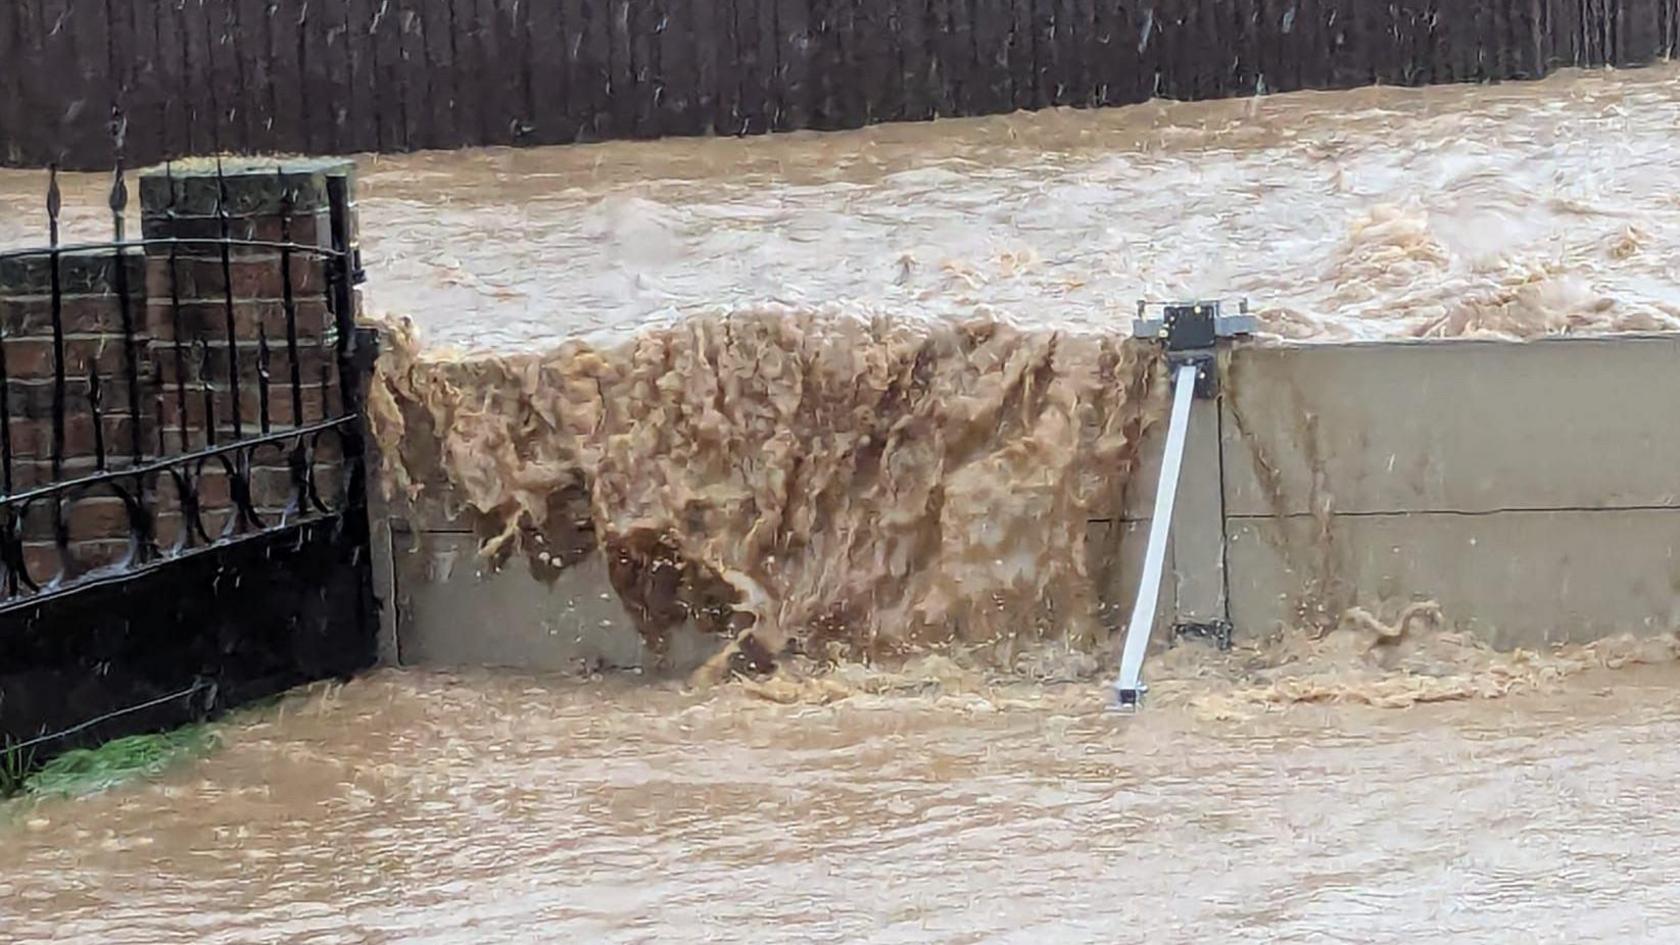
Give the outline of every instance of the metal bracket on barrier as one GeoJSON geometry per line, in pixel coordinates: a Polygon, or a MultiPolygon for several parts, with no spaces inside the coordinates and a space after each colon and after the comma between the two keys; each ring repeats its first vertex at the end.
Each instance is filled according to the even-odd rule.
{"type": "Polygon", "coordinates": [[[1195,637],[1211,641],[1221,652],[1231,650],[1233,627],[1229,620],[1216,620],[1214,621],[1187,621],[1175,623],[1172,628],[1174,640],[1185,637],[1195,637]]]}
{"type": "MultiPolygon", "coordinates": [[[[1255,319],[1248,314],[1246,301],[1239,302],[1239,315],[1223,316],[1218,300],[1163,304],[1160,319],[1144,319],[1150,303],[1139,301],[1134,335],[1162,340],[1173,379],[1173,402],[1140,583],[1128,625],[1119,674],[1113,685],[1120,710],[1136,710],[1147,687],[1141,682],[1141,670],[1155,618],[1164,569],[1167,544],[1183,460],[1192,398],[1216,398],[1219,392],[1214,351],[1220,340],[1247,334],[1255,328],[1255,319]]],[[[1223,647],[1229,646],[1230,626],[1222,621],[1217,624],[1179,624],[1174,627],[1181,632],[1207,631],[1223,647]]]]}
{"type": "Polygon", "coordinates": [[[1248,311],[1246,300],[1238,300],[1238,315],[1223,314],[1221,301],[1205,300],[1196,302],[1166,303],[1139,302],[1137,320],[1134,324],[1134,337],[1159,339],[1165,347],[1169,365],[1174,368],[1189,364],[1198,367],[1196,397],[1210,400],[1218,395],[1218,383],[1213,354],[1219,340],[1253,333],[1258,322],[1248,311]],[[1160,308],[1160,318],[1146,318],[1151,306],[1160,308]]]}

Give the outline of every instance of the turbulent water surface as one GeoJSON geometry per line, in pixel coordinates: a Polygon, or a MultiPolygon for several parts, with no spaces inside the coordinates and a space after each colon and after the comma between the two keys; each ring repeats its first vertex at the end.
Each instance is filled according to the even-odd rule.
{"type": "Polygon", "coordinates": [[[1210,942],[1485,943],[1673,942],[1680,933],[1680,824],[1668,795],[1680,768],[1672,667],[1583,676],[1558,693],[1392,710],[1304,707],[1238,724],[1211,723],[1167,708],[1124,721],[1095,711],[1086,692],[983,690],[948,694],[859,696],[829,705],[765,705],[733,692],[693,696],[640,682],[564,683],[504,676],[383,673],[229,726],[223,751],[150,785],[27,809],[3,827],[8,855],[0,876],[0,925],[8,942],[225,943],[834,942],[1074,943],[1123,938],[1179,945],[1210,942]]]}
{"type": "MultiPolygon", "coordinates": [[[[1680,163],[1673,159],[1673,130],[1680,125],[1680,65],[1623,72],[1565,72],[1542,82],[1318,93],[889,125],[853,132],[363,158],[361,192],[374,309],[413,316],[434,343],[519,350],[589,332],[611,337],[697,309],[778,301],[799,307],[843,303],[904,316],[988,313],[1031,323],[1126,329],[1138,298],[1247,295],[1282,335],[1325,337],[1489,330],[1526,334],[1583,327],[1680,325],[1680,163]]],[[[42,173],[0,171],[0,246],[43,237],[42,173]]],[[[101,239],[108,230],[100,178],[69,179],[67,236],[101,239]]]]}
{"type": "MultiPolygon", "coordinates": [[[[370,307],[414,325],[391,336],[372,411],[398,495],[447,494],[477,518],[492,557],[516,550],[542,562],[564,534],[599,542],[649,641],[684,619],[784,663],[778,675],[699,692],[634,679],[593,683],[391,671],[229,724],[223,752],[148,786],[12,809],[0,882],[0,939],[88,942],[1080,941],[1121,936],[1165,942],[1671,941],[1680,925],[1680,832],[1662,799],[1675,776],[1674,639],[1545,654],[1493,655],[1438,623],[1417,632],[1367,619],[1247,641],[1225,658],[1181,647],[1153,667],[1156,707],[1126,722],[1097,712],[1109,628],[1095,621],[1085,521],[1123,487],[1161,400],[1158,365],[1125,337],[1137,297],[1248,296],[1269,334],[1309,340],[1680,328],[1680,68],[1667,66],[1488,88],[1387,89],[890,126],[847,134],[365,158],[361,168],[370,307]],[[966,668],[930,669],[927,654],[962,653],[966,668]]],[[[39,174],[0,174],[0,244],[36,239],[39,174]]],[[[101,235],[99,179],[67,178],[69,239],[101,235]]]]}

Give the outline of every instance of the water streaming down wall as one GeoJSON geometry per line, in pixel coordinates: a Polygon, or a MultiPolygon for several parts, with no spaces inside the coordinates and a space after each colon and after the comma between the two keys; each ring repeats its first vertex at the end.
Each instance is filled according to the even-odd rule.
{"type": "MultiPolygon", "coordinates": [[[[760,667],[794,656],[877,659],[933,649],[1028,673],[1071,671],[1043,663],[1046,650],[1099,657],[1132,603],[1149,515],[1160,432],[1162,374],[1144,342],[982,325],[873,326],[838,316],[767,313],[691,321],[612,350],[573,345],[547,355],[458,358],[417,352],[398,334],[372,407],[397,503],[391,656],[420,665],[498,664],[550,669],[760,667]]],[[[1427,600],[1433,629],[1451,631],[1427,658],[1456,672],[1485,647],[1539,649],[1620,637],[1673,637],[1680,523],[1673,485],[1673,334],[1529,341],[1443,340],[1426,342],[1240,346],[1223,366],[1224,401],[1197,410],[1160,622],[1230,618],[1257,665],[1303,661],[1332,630],[1379,626],[1427,600]]],[[[1377,643],[1408,633],[1396,624],[1377,643]]]]}
{"type": "Polygon", "coordinates": [[[126,118],[126,151],[132,164],[212,151],[340,153],[817,129],[1061,106],[1121,105],[1159,97],[1196,99],[1298,90],[1536,78],[1562,66],[1637,66],[1673,56],[1680,45],[1678,0],[1474,0],[1467,2],[1348,0],[825,0],[353,0],[313,4],[298,0],[139,0],[112,8],[105,0],[48,0],[0,10],[0,164],[104,168],[111,162],[113,114],[126,118]]]}
{"type": "MultiPolygon", "coordinates": [[[[576,601],[615,591],[655,665],[675,665],[674,636],[685,629],[737,644],[720,657],[766,665],[790,653],[875,658],[929,646],[995,648],[987,658],[1008,664],[1032,641],[1054,638],[1087,648],[1102,638],[1085,540],[1092,510],[1114,504],[1158,401],[1160,375],[1146,346],[1121,336],[1025,330],[982,319],[962,324],[766,309],[692,318],[617,346],[570,343],[553,352],[457,359],[421,351],[405,332],[392,332],[369,405],[390,491],[415,531],[471,525],[478,535],[469,571],[504,565],[550,584],[599,553],[606,563],[595,584],[552,599],[554,611],[575,609],[576,601]]],[[[537,638],[556,614],[515,617],[537,638]]],[[[471,647],[478,633],[465,627],[456,632],[471,647]]]]}

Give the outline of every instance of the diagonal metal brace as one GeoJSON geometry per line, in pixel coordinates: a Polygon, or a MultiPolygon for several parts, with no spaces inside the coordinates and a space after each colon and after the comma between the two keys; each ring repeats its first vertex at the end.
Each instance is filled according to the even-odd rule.
{"type": "Polygon", "coordinates": [[[1119,673],[1114,685],[1118,709],[1136,710],[1146,689],[1141,672],[1156,614],[1164,572],[1166,552],[1187,439],[1192,399],[1218,396],[1217,375],[1214,365],[1214,349],[1221,340],[1250,333],[1256,326],[1256,320],[1248,314],[1246,302],[1240,302],[1238,315],[1224,316],[1217,300],[1163,305],[1160,319],[1144,319],[1149,303],[1139,302],[1139,319],[1133,328],[1136,337],[1158,339],[1163,343],[1173,378],[1173,402],[1140,583],[1127,626],[1119,673]]]}

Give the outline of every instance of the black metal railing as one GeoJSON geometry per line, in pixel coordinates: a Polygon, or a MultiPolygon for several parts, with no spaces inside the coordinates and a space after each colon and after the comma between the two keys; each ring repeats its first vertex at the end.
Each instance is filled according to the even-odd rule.
{"type": "Polygon", "coordinates": [[[128,186],[119,159],[109,194],[112,240],[74,244],[61,241],[62,196],[56,168],[49,172],[46,200],[48,244],[0,252],[0,298],[10,298],[0,342],[0,613],[342,512],[359,502],[362,485],[359,388],[353,357],[355,261],[346,219],[332,213],[330,246],[293,242],[293,202],[283,177],[278,239],[234,238],[226,177],[217,161],[216,236],[127,238],[128,186]],[[266,307],[238,297],[236,273],[245,280],[279,288],[277,337],[271,340],[266,307]],[[183,292],[183,279],[219,269],[220,300],[206,300],[197,285],[183,292]],[[320,324],[300,325],[300,310],[319,295],[320,324]],[[221,318],[205,316],[219,301],[221,318]]]}

